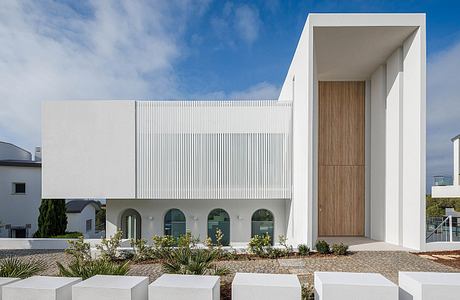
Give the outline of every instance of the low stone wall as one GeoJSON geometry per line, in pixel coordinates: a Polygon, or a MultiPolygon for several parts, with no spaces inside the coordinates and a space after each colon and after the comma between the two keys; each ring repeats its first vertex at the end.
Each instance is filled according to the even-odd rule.
{"type": "MultiPolygon", "coordinates": [[[[0,238],[0,250],[8,250],[29,249],[38,250],[47,249],[51,250],[60,249],[66,249],[68,246],[68,241],[73,239],[64,239],[42,238],[0,238]]],[[[85,241],[90,243],[91,247],[95,247],[96,244],[100,243],[101,239],[85,239],[85,241]]]]}

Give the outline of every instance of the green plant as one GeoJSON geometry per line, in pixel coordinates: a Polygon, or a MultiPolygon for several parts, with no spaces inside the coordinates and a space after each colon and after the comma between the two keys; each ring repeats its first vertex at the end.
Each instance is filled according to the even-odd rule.
{"type": "Polygon", "coordinates": [[[317,251],[321,254],[329,254],[330,252],[330,247],[328,243],[326,241],[322,240],[318,240],[316,243],[315,247],[317,251]]]}
{"type": "Polygon", "coordinates": [[[343,244],[344,243],[339,243],[341,244],[333,244],[331,249],[333,254],[338,255],[347,255],[348,253],[348,246],[343,244]]]}
{"type": "Polygon", "coordinates": [[[313,286],[308,284],[304,284],[303,286],[302,284],[302,300],[314,300],[314,290],[313,286]]]}
{"type": "Polygon", "coordinates": [[[66,232],[65,234],[61,235],[57,235],[52,237],[52,238],[69,239],[76,239],[84,236],[83,235],[81,232],[66,232]]]}
{"type": "Polygon", "coordinates": [[[279,237],[278,237],[280,245],[284,247],[284,254],[287,256],[293,253],[293,248],[292,246],[287,244],[287,237],[283,235],[279,235],[279,237]]]}
{"type": "Polygon", "coordinates": [[[37,274],[45,269],[46,265],[43,261],[39,260],[23,260],[16,257],[8,257],[0,260],[0,277],[8,277],[19,278],[23,279],[37,274]]]}
{"type": "Polygon", "coordinates": [[[96,244],[96,248],[100,251],[101,258],[112,261],[119,259],[118,250],[121,244],[122,238],[122,231],[117,231],[115,234],[108,239],[104,238],[101,240],[101,244],[97,245],[96,244]]]}
{"type": "Polygon", "coordinates": [[[248,248],[249,252],[258,256],[263,257],[267,257],[272,248],[271,243],[271,239],[267,232],[262,236],[256,235],[250,239],[248,246],[248,248]]]}
{"type": "Polygon", "coordinates": [[[176,244],[176,240],[174,237],[167,235],[163,236],[153,236],[152,239],[153,240],[152,255],[155,258],[162,259],[166,257],[176,244]]]}
{"type": "Polygon", "coordinates": [[[69,240],[68,242],[69,246],[66,250],[65,248],[65,253],[66,253],[73,256],[75,261],[76,260],[82,261],[91,260],[90,244],[85,242],[83,237],[82,236],[75,240],[69,240]]]}
{"type": "Polygon", "coordinates": [[[80,277],[84,280],[96,275],[126,275],[129,270],[129,261],[121,264],[103,259],[97,259],[95,260],[91,260],[85,261],[75,260],[70,263],[68,267],[63,266],[61,263],[57,262],[58,269],[61,276],[68,277],[80,277]]]}
{"type": "Polygon", "coordinates": [[[38,225],[38,229],[34,236],[40,238],[47,238],[60,235],[64,235],[67,225],[67,220],[65,203],[65,199],[42,199],[39,209],[38,225]]]}
{"type": "Polygon", "coordinates": [[[145,240],[141,239],[135,240],[137,239],[132,239],[131,241],[131,245],[133,248],[134,252],[133,256],[133,260],[137,261],[141,261],[146,260],[153,258],[153,251],[152,247],[149,246],[145,240]]]}
{"type": "Polygon", "coordinates": [[[308,256],[310,253],[310,248],[305,244],[302,244],[298,245],[298,251],[301,256],[308,256]]]}
{"type": "Polygon", "coordinates": [[[192,236],[191,232],[188,232],[184,235],[182,235],[178,237],[176,243],[177,243],[177,247],[182,248],[194,248],[199,241],[200,240],[192,236]]]}
{"type": "Polygon", "coordinates": [[[224,275],[229,273],[228,268],[217,267],[214,263],[218,256],[219,255],[217,251],[202,249],[178,248],[171,251],[163,263],[163,269],[165,273],[180,274],[187,274],[202,275],[206,274],[215,275],[224,275]]]}

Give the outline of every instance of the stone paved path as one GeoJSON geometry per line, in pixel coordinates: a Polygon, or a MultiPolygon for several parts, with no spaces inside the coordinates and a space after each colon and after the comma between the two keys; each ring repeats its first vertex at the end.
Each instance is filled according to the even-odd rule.
{"type": "MultiPolygon", "coordinates": [[[[373,251],[369,252],[357,252],[344,257],[322,256],[316,255],[304,258],[300,258],[269,260],[225,261],[218,262],[218,265],[225,266],[230,269],[231,274],[226,276],[221,280],[230,282],[236,272],[277,273],[286,273],[297,274],[302,283],[313,283],[313,271],[377,272],[383,275],[393,282],[397,283],[398,277],[398,271],[423,271],[446,272],[460,272],[460,269],[458,269],[440,264],[428,259],[406,252],[394,252],[396,251],[380,252],[373,251]]],[[[43,260],[47,263],[48,267],[43,273],[43,275],[56,275],[58,272],[55,262],[59,261],[66,264],[70,258],[61,251],[45,250],[18,250],[10,251],[0,250],[0,259],[12,255],[21,257],[24,259],[39,259],[43,260]]],[[[131,275],[149,276],[150,281],[153,281],[162,274],[161,264],[133,264],[129,273],[131,275]]]]}

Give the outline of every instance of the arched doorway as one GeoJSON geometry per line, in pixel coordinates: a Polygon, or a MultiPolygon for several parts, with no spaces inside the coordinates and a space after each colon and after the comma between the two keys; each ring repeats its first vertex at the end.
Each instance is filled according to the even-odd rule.
{"type": "Polygon", "coordinates": [[[141,222],[142,222],[140,214],[135,210],[133,209],[128,209],[123,212],[121,219],[121,226],[123,234],[123,238],[126,239],[140,239],[141,237],[141,222]]]}
{"type": "Polygon", "coordinates": [[[168,210],[164,218],[164,235],[168,235],[170,236],[177,237],[176,238],[186,234],[186,219],[184,214],[181,210],[177,209],[171,209],[169,210],[168,210]]]}
{"type": "Polygon", "coordinates": [[[251,237],[254,237],[256,235],[262,236],[266,234],[270,236],[272,246],[274,243],[274,218],[273,213],[266,209],[260,209],[253,213],[251,221],[251,237]]]}
{"type": "Polygon", "coordinates": [[[216,232],[219,228],[223,234],[223,237],[221,242],[223,246],[228,246],[230,243],[230,219],[229,214],[224,210],[219,208],[211,211],[208,216],[208,236],[212,241],[216,245],[216,232]]]}

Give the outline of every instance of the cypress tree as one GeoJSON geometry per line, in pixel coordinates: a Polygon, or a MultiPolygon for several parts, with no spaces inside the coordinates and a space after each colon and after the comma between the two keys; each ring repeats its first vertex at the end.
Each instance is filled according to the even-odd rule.
{"type": "Polygon", "coordinates": [[[38,225],[38,229],[34,236],[35,237],[46,238],[65,234],[67,224],[67,220],[65,204],[65,199],[42,199],[42,201],[39,210],[38,225]]]}

